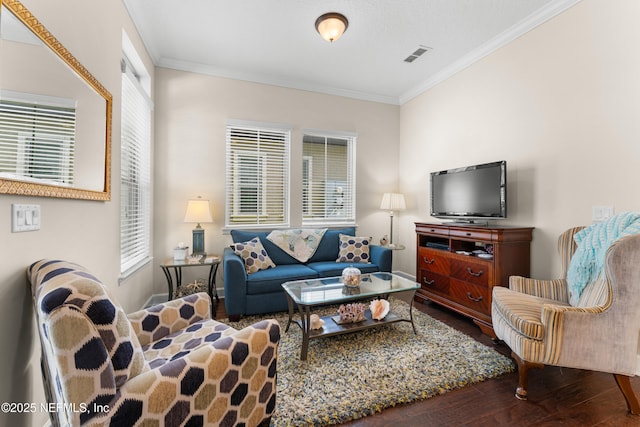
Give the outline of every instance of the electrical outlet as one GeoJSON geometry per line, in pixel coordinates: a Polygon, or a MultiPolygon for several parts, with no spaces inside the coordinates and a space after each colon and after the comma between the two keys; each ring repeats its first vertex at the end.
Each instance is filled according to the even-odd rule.
{"type": "Polygon", "coordinates": [[[40,205],[34,205],[12,204],[12,232],[22,232],[39,230],[41,224],[40,205]]]}
{"type": "Polygon", "coordinates": [[[601,222],[606,220],[614,215],[614,206],[592,206],[592,222],[596,223],[601,222]]]}

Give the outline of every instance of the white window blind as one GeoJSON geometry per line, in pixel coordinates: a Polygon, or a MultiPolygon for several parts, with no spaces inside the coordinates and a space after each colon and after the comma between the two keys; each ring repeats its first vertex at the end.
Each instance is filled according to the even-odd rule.
{"type": "Polygon", "coordinates": [[[227,125],[226,134],[226,226],[288,226],[288,205],[289,183],[288,178],[290,133],[289,129],[276,129],[253,126],[227,125]]]}
{"type": "Polygon", "coordinates": [[[16,92],[2,91],[0,95],[0,176],[10,178],[32,178],[58,185],[72,185],[74,180],[74,163],[76,120],[75,101],[16,92]]]}
{"type": "Polygon", "coordinates": [[[121,171],[121,272],[125,273],[150,257],[151,194],[150,131],[151,105],[146,95],[138,83],[138,78],[133,72],[132,67],[123,60],[122,88],[121,171]]]}
{"type": "Polygon", "coordinates": [[[302,185],[303,215],[303,225],[342,223],[355,223],[355,158],[354,154],[355,136],[326,135],[305,132],[303,139],[303,181],[302,185]]]}

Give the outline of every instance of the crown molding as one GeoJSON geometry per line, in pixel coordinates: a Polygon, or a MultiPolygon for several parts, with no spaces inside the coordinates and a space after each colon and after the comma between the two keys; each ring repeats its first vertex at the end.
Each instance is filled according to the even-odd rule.
{"type": "MultiPolygon", "coordinates": [[[[320,85],[307,82],[293,81],[251,73],[244,73],[218,67],[166,58],[160,58],[152,46],[144,44],[155,66],[219,77],[306,91],[367,101],[396,105],[402,105],[406,103],[492,53],[580,2],[582,0],[553,0],[547,5],[487,42],[413,88],[397,96],[391,96],[320,85]]],[[[145,24],[134,23],[139,33],[143,33],[138,25],[144,27],[145,24]]],[[[133,0],[124,0],[124,4],[129,12],[129,3],[133,0]]]]}
{"type": "Polygon", "coordinates": [[[394,96],[389,96],[340,88],[318,85],[312,83],[287,80],[251,73],[245,73],[212,66],[167,58],[161,58],[156,62],[156,66],[160,67],[173,69],[181,71],[191,72],[218,77],[244,81],[286,88],[306,91],[361,100],[395,105],[399,105],[399,98],[394,96]]]}

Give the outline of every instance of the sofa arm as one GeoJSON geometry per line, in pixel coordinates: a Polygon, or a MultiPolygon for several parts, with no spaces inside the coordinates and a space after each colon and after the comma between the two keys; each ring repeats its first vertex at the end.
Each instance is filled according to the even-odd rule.
{"type": "Polygon", "coordinates": [[[229,316],[245,315],[246,310],[247,280],[248,277],[243,260],[229,248],[225,248],[223,254],[224,299],[226,312],[229,316]]]}
{"type": "Polygon", "coordinates": [[[237,425],[256,426],[271,416],[275,408],[276,388],[277,350],[280,338],[280,324],[272,319],[259,322],[156,368],[147,371],[131,379],[120,388],[116,398],[103,407],[109,412],[99,414],[98,422],[104,421],[113,425],[191,425],[237,425]],[[249,412],[240,408],[251,408],[249,412]]]}
{"type": "Polygon", "coordinates": [[[127,315],[132,327],[142,346],[146,345],[161,338],[177,331],[181,330],[194,323],[211,317],[210,298],[206,293],[201,292],[159,304],[153,306],[127,315]]]}
{"type": "Polygon", "coordinates": [[[377,245],[370,245],[370,259],[373,264],[376,264],[381,272],[391,272],[392,268],[392,255],[393,251],[390,248],[377,245]]]}
{"type": "Polygon", "coordinates": [[[566,280],[562,279],[546,280],[542,280],[527,278],[520,276],[511,276],[509,279],[509,289],[522,293],[534,296],[553,300],[564,303],[569,303],[568,290],[566,280]]]}

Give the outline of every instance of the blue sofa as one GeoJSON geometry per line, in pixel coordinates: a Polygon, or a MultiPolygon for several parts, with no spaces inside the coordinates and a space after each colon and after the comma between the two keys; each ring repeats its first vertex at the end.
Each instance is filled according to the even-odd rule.
{"type": "Polygon", "coordinates": [[[225,248],[223,255],[223,269],[226,313],[232,321],[238,320],[240,316],[285,311],[289,308],[281,284],[288,281],[323,277],[340,276],[344,267],[353,266],[365,273],[380,271],[390,272],[392,267],[392,250],[383,246],[369,245],[371,263],[336,263],[339,251],[339,234],[356,236],[355,226],[342,229],[327,230],[313,256],[305,263],[301,263],[267,239],[268,231],[231,230],[233,243],[245,242],[258,237],[276,267],[247,274],[242,258],[234,253],[231,248],[225,248]]]}

